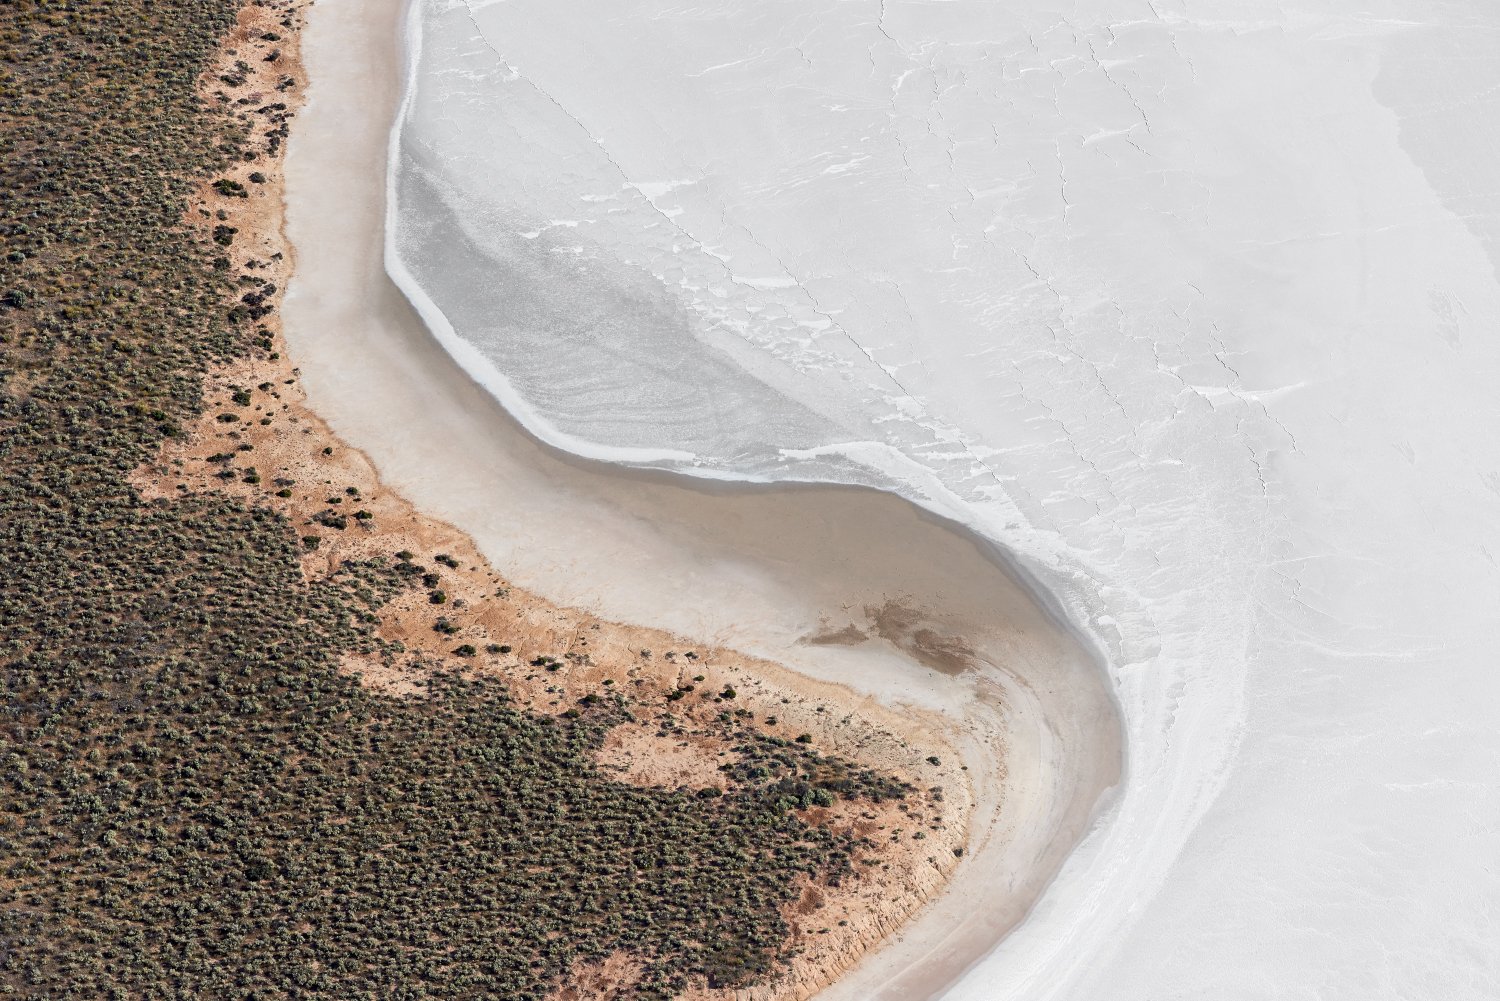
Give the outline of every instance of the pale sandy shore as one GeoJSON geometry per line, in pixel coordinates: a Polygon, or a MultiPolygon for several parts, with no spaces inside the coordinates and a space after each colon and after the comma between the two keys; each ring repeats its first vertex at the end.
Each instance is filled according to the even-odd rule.
{"type": "Polygon", "coordinates": [[[977,800],[968,849],[948,890],[820,997],[829,999],[934,997],[1003,938],[1035,901],[1119,778],[1121,755],[1117,716],[1104,675],[1081,645],[1047,615],[982,542],[892,496],[852,488],[724,486],[583,462],[538,445],[444,353],[387,276],[382,263],[387,138],[400,95],[399,0],[317,0],[302,38],[309,99],[291,134],[287,162],[287,227],[297,264],[283,309],[285,337],[313,409],[375,464],[386,486],[470,535],[481,552],[514,583],[557,602],[768,657],[887,706],[910,705],[963,755],[977,800]]]}

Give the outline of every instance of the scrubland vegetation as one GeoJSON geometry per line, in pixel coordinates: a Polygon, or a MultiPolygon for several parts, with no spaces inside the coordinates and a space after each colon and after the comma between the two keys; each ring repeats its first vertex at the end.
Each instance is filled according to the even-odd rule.
{"type": "MultiPolygon", "coordinates": [[[[552,716],[517,708],[500,680],[461,676],[472,645],[434,668],[425,694],[405,699],[373,692],[335,669],[340,656],[384,652],[374,628],[383,603],[420,583],[394,557],[355,563],[309,584],[298,561],[318,541],[274,511],[217,492],[146,502],[126,477],[200,416],[204,372],[230,358],[274,351],[275,287],[250,280],[223,254],[246,234],[213,215],[190,227],[190,195],[204,186],[226,205],[249,197],[225,170],[255,164],[250,183],[264,184],[286,132],[292,78],[256,99],[244,92],[253,69],[243,57],[198,88],[238,8],[226,0],[12,0],[0,10],[0,541],[0,995],[57,998],[545,998],[572,967],[624,951],[645,967],[637,997],[670,998],[695,979],[717,986],[746,984],[777,968],[787,937],[782,911],[807,879],[849,879],[864,845],[800,821],[796,810],[846,797],[904,797],[905,785],[755,730],[752,722],[727,711],[720,722],[738,743],[724,795],[635,787],[601,775],[593,759],[608,730],[630,717],[630,704],[605,689],[552,716]]],[[[296,30],[291,9],[266,6],[276,43],[296,30]]]]}

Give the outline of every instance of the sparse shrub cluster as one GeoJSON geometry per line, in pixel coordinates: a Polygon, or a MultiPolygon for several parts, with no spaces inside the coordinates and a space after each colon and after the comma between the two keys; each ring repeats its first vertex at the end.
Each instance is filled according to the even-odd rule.
{"type": "MultiPolygon", "coordinates": [[[[747,727],[738,729],[738,741],[733,748],[737,758],[720,769],[737,782],[758,784],[774,794],[791,796],[802,802],[819,791],[881,802],[890,799],[903,799],[916,790],[911,785],[870,769],[861,767],[841,758],[823,755],[813,747],[810,737],[791,741],[747,727]]],[[[815,805],[829,805],[830,800],[815,805]]]]}

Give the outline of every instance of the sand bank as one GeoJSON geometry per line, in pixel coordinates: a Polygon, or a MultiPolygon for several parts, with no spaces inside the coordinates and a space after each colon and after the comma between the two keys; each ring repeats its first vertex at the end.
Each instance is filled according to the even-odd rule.
{"type": "Polygon", "coordinates": [[[400,96],[399,0],[321,0],[310,11],[302,46],[310,80],[307,103],[291,136],[287,162],[287,229],[298,263],[283,309],[287,342],[312,406],[340,437],[369,456],[386,488],[462,531],[509,581],[554,602],[777,660],[808,676],[846,686],[870,706],[913,707],[905,714],[960,751],[977,801],[966,853],[950,889],[823,996],[832,998],[932,996],[988,951],[1027,910],[1092,818],[1102,795],[1119,778],[1119,731],[1108,688],[1088,653],[1014,582],[983,543],[891,496],[847,487],[756,488],[695,482],[577,461],[536,444],[437,344],[382,269],[387,134],[400,96]]]}

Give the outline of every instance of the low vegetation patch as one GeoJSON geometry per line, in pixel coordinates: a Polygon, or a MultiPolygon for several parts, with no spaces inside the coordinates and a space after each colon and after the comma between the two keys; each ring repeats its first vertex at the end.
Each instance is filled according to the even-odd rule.
{"type": "MultiPolygon", "coordinates": [[[[289,3],[213,0],[15,0],[0,12],[0,384],[0,995],[42,998],[545,998],[575,969],[629,966],[629,997],[670,998],[694,983],[732,988],[766,977],[785,958],[786,912],[808,881],[836,882],[853,872],[854,837],[806,824],[798,812],[842,799],[902,797],[905,786],[791,742],[739,729],[722,796],[617,782],[594,763],[610,729],[632,719],[626,699],[601,692],[552,715],[518,708],[501,679],[463,676],[453,668],[479,655],[469,642],[422,675],[423,697],[382,694],[339,671],[346,657],[389,661],[402,651],[376,634],[381,609],[400,593],[443,606],[449,598],[405,553],[343,563],[309,582],[299,562],[321,539],[268,506],[214,491],[146,501],[126,477],[205,414],[200,388],[211,366],[276,352],[276,287],[256,275],[236,213],[268,194],[289,120],[297,15],[289,3]]],[[[352,491],[349,505],[326,507],[315,525],[355,535],[370,517],[352,491]]],[[[260,473],[228,452],[214,456],[228,482],[260,485],[260,473]]],[[[228,433],[252,415],[226,410],[213,422],[228,433]]]]}

